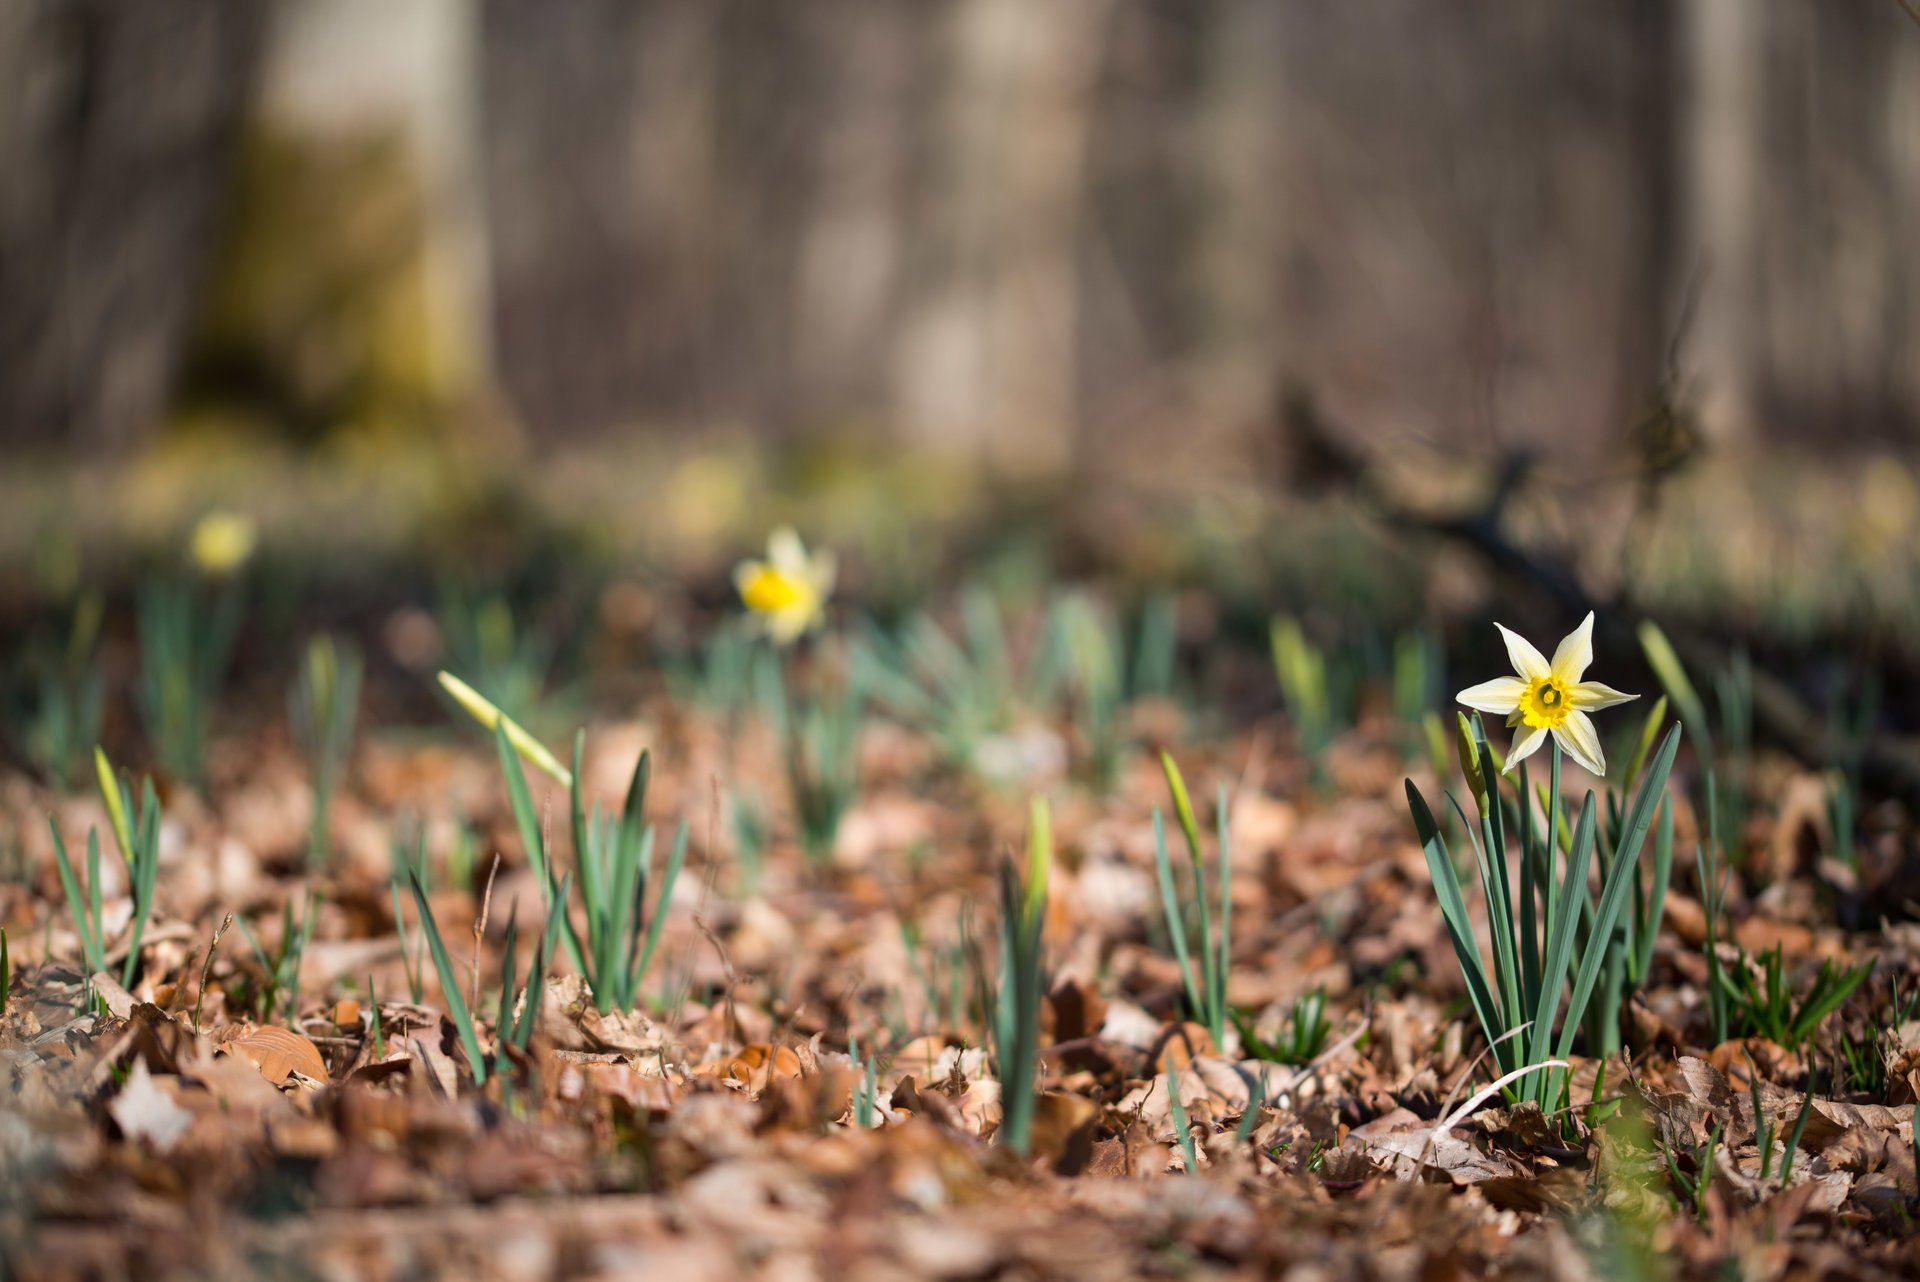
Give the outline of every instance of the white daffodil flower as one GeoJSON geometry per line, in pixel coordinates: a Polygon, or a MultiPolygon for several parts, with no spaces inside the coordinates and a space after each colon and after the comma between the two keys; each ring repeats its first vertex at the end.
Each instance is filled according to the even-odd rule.
{"type": "Polygon", "coordinates": [[[1482,712],[1506,716],[1509,727],[1517,727],[1504,767],[1507,772],[1538,749],[1549,733],[1580,766],[1597,776],[1605,776],[1605,758],[1589,712],[1639,698],[1599,683],[1581,680],[1592,659],[1591,631],[1594,617],[1591,611],[1582,623],[1559,644],[1550,662],[1527,640],[1497,623],[1518,676],[1497,678],[1461,691],[1455,696],[1461,704],[1482,712]]]}
{"type": "Polygon", "coordinates": [[[734,582],[744,604],[763,621],[768,632],[778,644],[787,645],[821,621],[836,578],[835,560],[829,551],[809,554],[795,531],[784,526],[770,535],[767,560],[745,560],[735,569],[734,582]]]}

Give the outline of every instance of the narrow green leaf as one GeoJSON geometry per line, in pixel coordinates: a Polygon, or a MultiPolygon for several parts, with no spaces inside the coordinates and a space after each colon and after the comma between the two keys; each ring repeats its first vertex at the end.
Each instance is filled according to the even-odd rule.
{"type": "MultiPolygon", "coordinates": [[[[1667,733],[1641,785],[1632,809],[1621,847],[1616,851],[1609,878],[1603,885],[1599,906],[1595,912],[1593,939],[1601,942],[1610,937],[1632,880],[1637,876],[1638,856],[1653,819],[1654,812],[1665,791],[1667,780],[1681,739],[1682,727],[1677,725],[1667,733]]],[[[1583,956],[1557,1049],[1557,1057],[1564,1058],[1568,1053],[1605,957],[1605,947],[1592,947],[1583,956]]]]}
{"type": "Polygon", "coordinates": [[[1409,807],[1424,852],[1444,920],[1475,1009],[1488,1040],[1495,1043],[1506,1031],[1474,938],[1454,864],[1428,806],[1410,779],[1405,784],[1409,807]]]}
{"type": "Polygon", "coordinates": [[[447,951],[423,887],[409,869],[409,879],[421,925],[426,935],[430,952],[440,979],[447,1008],[469,1061],[470,1068],[476,1085],[484,1085],[488,1072],[488,1062],[481,1048],[473,1019],[460,988],[460,978],[447,951]]]}

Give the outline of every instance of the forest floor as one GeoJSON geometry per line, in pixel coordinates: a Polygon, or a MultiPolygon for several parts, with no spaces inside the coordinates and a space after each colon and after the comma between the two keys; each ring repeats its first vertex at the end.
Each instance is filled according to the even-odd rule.
{"type": "MultiPolygon", "coordinates": [[[[0,1275],[21,1279],[222,1277],[1119,1278],[1871,1278],[1920,1275],[1913,1117],[1920,1072],[1920,945],[1910,817],[1897,803],[1861,804],[1853,858],[1836,861],[1827,776],[1766,750],[1742,762],[1745,821],[1729,841],[1724,911],[1709,916],[1694,869],[1703,770],[1689,747],[1671,775],[1674,870],[1646,981],[1620,1003],[1621,1053],[1604,1060],[1577,1043],[1562,1106],[1546,1110],[1497,1095],[1463,1111],[1494,1074],[1406,804],[1407,777],[1432,801],[1447,787],[1421,730],[1367,708],[1308,756],[1284,715],[1238,716],[1161,698],[1129,704],[1112,773],[1094,782],[1074,722],[1034,713],[981,737],[963,770],[937,726],[873,713],[858,725],[848,808],[824,850],[808,855],[788,784],[791,746],[750,708],[713,707],[681,688],[592,707],[580,780],[583,796],[617,814],[643,747],[659,861],[683,821],[689,849],[632,1010],[602,1009],[562,950],[530,998],[502,978],[511,926],[523,976],[546,913],[492,741],[452,709],[437,735],[365,719],[333,799],[324,859],[309,867],[313,772],[269,708],[248,731],[215,738],[203,786],[163,785],[154,910],[133,966],[125,966],[132,900],[107,809],[87,786],[61,792],[17,770],[0,779],[10,992],[0,1026],[0,1275]],[[1156,868],[1155,808],[1170,811],[1162,744],[1190,783],[1212,878],[1216,797],[1225,797],[1233,922],[1222,1037],[1196,1020],[1169,938],[1156,868]],[[1008,1144],[989,1005],[1001,978],[999,868],[1023,863],[1032,793],[1050,798],[1055,853],[1044,914],[1036,1101],[1026,1156],[1008,1144]],[[1711,1018],[1709,936],[1722,964],[1767,981],[1762,957],[1777,946],[1787,1015],[1830,967],[1875,966],[1837,1009],[1775,1038],[1758,1034],[1767,1011],[1738,1006],[1725,1041],[1711,1018]],[[90,829],[99,833],[103,972],[94,975],[62,886],[48,817],[78,864],[90,829]],[[478,1077],[403,874],[409,848],[490,1070],[478,1077]],[[527,1015],[524,1051],[503,1034],[527,1015]]],[[[532,802],[559,871],[577,874],[565,790],[529,771],[532,802]]],[[[1591,781],[1567,767],[1569,806],[1591,781]]]]}

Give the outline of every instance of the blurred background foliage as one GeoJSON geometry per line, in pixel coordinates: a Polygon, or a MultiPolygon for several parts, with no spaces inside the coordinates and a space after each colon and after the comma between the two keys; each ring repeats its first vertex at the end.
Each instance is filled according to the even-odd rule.
{"type": "Polygon", "coordinates": [[[1210,588],[1254,638],[1273,608],[1308,608],[1383,625],[1484,611],[1492,593],[1552,584],[1722,633],[1915,657],[1920,396],[1920,33],[1895,1],[1753,5],[1741,0],[1269,3],[1264,0],[823,0],[805,5],[665,0],[175,0],[13,0],[0,27],[0,613],[16,619],[172,553],[199,512],[223,504],[259,519],[265,557],[301,581],[423,600],[446,575],[506,586],[563,564],[589,585],[671,569],[711,604],[724,599],[724,569],[776,519],[847,551],[850,588],[900,617],[962,563],[1210,588]]]}

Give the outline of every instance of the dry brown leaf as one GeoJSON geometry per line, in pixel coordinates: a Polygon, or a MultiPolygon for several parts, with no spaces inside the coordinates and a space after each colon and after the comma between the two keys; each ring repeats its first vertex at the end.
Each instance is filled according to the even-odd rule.
{"type": "Polygon", "coordinates": [[[241,1032],[225,1038],[223,1044],[231,1051],[253,1063],[263,1078],[275,1086],[284,1086],[294,1074],[325,1084],[329,1079],[328,1070],[317,1046],[303,1035],[281,1027],[268,1025],[241,1032]]]}
{"type": "Polygon", "coordinates": [[[108,1106],[109,1112],[120,1129],[129,1139],[149,1141],[161,1153],[169,1152],[192,1125],[193,1115],[178,1103],[170,1091],[161,1087],[150,1074],[144,1060],[136,1059],[125,1084],[108,1106]]]}

